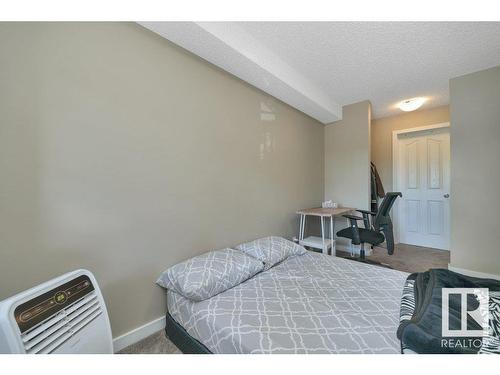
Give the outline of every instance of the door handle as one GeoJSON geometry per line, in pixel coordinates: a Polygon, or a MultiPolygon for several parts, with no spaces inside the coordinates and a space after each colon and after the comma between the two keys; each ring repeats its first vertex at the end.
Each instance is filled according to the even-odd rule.
{"type": "Polygon", "coordinates": [[[449,198],[450,195],[447,193],[448,194],[444,194],[443,197],[445,198],[449,198]]]}

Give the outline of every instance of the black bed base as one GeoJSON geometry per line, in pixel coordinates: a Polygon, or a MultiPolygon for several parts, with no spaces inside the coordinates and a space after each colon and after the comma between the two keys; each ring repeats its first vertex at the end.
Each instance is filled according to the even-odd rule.
{"type": "Polygon", "coordinates": [[[172,342],[180,350],[185,354],[212,354],[212,352],[205,346],[197,340],[188,334],[188,332],[178,323],[177,323],[167,311],[166,316],[166,324],[165,331],[166,335],[172,342]]]}

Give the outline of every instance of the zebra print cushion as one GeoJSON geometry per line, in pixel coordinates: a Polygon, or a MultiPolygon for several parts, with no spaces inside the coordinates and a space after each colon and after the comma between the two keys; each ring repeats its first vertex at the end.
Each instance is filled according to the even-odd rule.
{"type": "Polygon", "coordinates": [[[412,317],[415,310],[415,298],[414,289],[415,279],[407,279],[403,288],[403,292],[401,301],[400,312],[400,323],[406,320],[410,320],[412,317]]]}
{"type": "Polygon", "coordinates": [[[500,292],[489,291],[489,306],[490,320],[488,336],[484,337],[483,336],[482,345],[478,353],[479,354],[500,354],[500,292]]]}
{"type": "MultiPolygon", "coordinates": [[[[411,274],[407,279],[404,286],[401,300],[400,311],[400,324],[411,319],[414,313],[415,309],[415,289],[414,291],[415,279],[412,277],[416,274],[411,274]]],[[[401,350],[403,353],[412,351],[401,342],[401,350]]]]}

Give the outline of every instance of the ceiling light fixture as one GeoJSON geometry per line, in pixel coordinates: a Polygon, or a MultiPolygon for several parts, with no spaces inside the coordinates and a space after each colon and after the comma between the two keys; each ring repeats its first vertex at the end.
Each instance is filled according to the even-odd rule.
{"type": "Polygon", "coordinates": [[[398,104],[398,106],[401,110],[406,112],[413,111],[421,107],[427,99],[423,97],[417,97],[405,100],[404,100],[398,104]]]}

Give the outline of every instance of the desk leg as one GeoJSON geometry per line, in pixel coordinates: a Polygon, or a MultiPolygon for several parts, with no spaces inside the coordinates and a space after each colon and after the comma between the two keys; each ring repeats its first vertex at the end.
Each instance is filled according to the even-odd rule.
{"type": "Polygon", "coordinates": [[[322,241],[322,253],[325,254],[325,253],[328,254],[328,250],[325,246],[325,241],[324,224],[324,219],[322,215],[321,218],[321,223],[322,241]]]}
{"type": "Polygon", "coordinates": [[[304,234],[306,222],[306,215],[301,215],[302,220],[302,224],[300,236],[300,240],[303,240],[304,238],[304,234]]]}
{"type": "Polygon", "coordinates": [[[301,238],[302,228],[302,216],[300,213],[299,218],[299,232],[297,237],[299,242],[300,242],[301,238]]]}
{"type": "Polygon", "coordinates": [[[333,215],[332,215],[330,219],[330,237],[332,241],[331,254],[332,256],[336,256],[336,241],[334,229],[334,225],[335,225],[334,221],[335,219],[333,215]]]}

